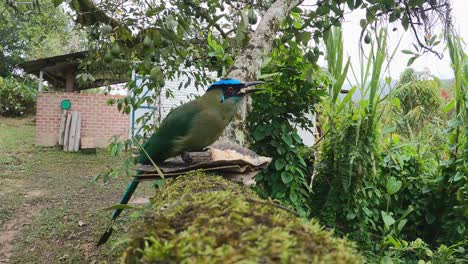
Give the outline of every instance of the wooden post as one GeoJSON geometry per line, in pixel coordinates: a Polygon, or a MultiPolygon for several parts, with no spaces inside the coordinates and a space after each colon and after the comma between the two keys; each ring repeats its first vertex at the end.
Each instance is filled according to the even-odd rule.
{"type": "Polygon", "coordinates": [[[42,92],[43,80],[43,72],[42,69],[39,73],[39,79],[38,92],[42,92]]]}
{"type": "Polygon", "coordinates": [[[67,116],[65,128],[64,139],[63,147],[64,151],[68,151],[69,138],[70,126],[72,114],[69,112],[68,111],[67,116]]]}
{"type": "Polygon", "coordinates": [[[69,68],[68,70],[67,68],[66,75],[65,92],[73,92],[74,90],[75,70],[73,68],[69,68]]]}
{"type": "Polygon", "coordinates": [[[64,137],[66,124],[67,116],[67,110],[63,111],[60,123],[59,132],[59,145],[62,146],[64,145],[64,137]]]}
{"type": "Polygon", "coordinates": [[[74,142],[73,151],[78,151],[80,146],[81,130],[81,117],[80,113],[77,112],[76,129],[74,142]]]}
{"type": "Polygon", "coordinates": [[[76,130],[78,118],[78,112],[74,111],[73,110],[72,115],[70,129],[69,133],[68,150],[69,151],[74,151],[75,142],[76,136],[76,130]]]}

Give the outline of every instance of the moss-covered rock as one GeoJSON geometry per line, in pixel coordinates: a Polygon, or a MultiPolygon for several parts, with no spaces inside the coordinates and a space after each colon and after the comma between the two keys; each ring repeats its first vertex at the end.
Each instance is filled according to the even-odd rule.
{"type": "Polygon", "coordinates": [[[287,210],[269,201],[258,198],[251,190],[217,176],[208,176],[201,173],[196,173],[168,182],[161,192],[157,193],[152,200],[154,213],[149,215],[133,230],[130,243],[122,257],[122,263],[360,263],[362,259],[351,243],[345,240],[332,237],[332,233],[324,230],[315,222],[299,218],[287,210]]]}

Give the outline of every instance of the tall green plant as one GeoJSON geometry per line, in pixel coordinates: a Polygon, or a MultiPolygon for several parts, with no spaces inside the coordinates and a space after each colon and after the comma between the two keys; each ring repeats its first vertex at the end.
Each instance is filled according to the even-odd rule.
{"type": "Polygon", "coordinates": [[[455,106],[455,115],[453,119],[448,122],[447,132],[449,151],[449,158],[442,161],[441,172],[441,176],[439,182],[440,189],[438,202],[432,205],[432,209],[435,213],[437,222],[440,226],[441,235],[438,240],[453,242],[460,240],[468,241],[467,220],[468,222],[468,117],[468,55],[464,52],[461,40],[457,35],[447,35],[448,48],[455,77],[455,99],[448,105],[455,106]]]}
{"type": "MultiPolygon", "coordinates": [[[[364,236],[371,230],[378,230],[382,215],[378,208],[385,194],[378,189],[376,180],[377,160],[380,155],[379,128],[379,121],[382,111],[379,107],[381,102],[380,94],[382,70],[388,54],[387,47],[387,34],[385,30],[381,30],[372,44],[366,62],[361,64],[361,77],[356,79],[357,86],[341,100],[336,97],[330,96],[325,104],[326,122],[329,132],[325,135],[321,149],[322,153],[319,160],[317,181],[313,183],[315,194],[312,204],[315,213],[328,225],[343,231],[360,231],[360,238],[369,242],[372,238],[364,236]],[[361,98],[359,103],[354,103],[350,100],[355,89],[359,89],[361,98]]],[[[340,35],[336,33],[329,36],[327,47],[332,56],[327,56],[330,74],[337,80],[330,89],[331,93],[341,90],[342,84],[339,80],[346,75],[347,66],[340,68],[335,65],[340,65],[341,56],[335,56],[333,47],[340,46],[337,42],[342,42],[342,38],[335,38],[340,35]]],[[[354,76],[357,76],[351,64],[354,76]]]]}

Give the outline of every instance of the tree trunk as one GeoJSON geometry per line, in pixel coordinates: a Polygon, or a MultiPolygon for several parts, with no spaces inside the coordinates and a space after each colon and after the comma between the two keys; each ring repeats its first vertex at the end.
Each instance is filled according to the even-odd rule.
{"type": "MultiPolygon", "coordinates": [[[[258,73],[262,65],[264,57],[270,53],[281,22],[293,8],[297,6],[304,1],[296,0],[278,0],[265,12],[248,45],[235,60],[234,64],[227,74],[227,78],[235,78],[246,82],[255,80],[258,73]]],[[[223,137],[227,138],[244,147],[247,143],[246,137],[247,133],[245,124],[245,120],[251,104],[251,99],[248,95],[242,102],[238,113],[225,130],[223,137]]]]}

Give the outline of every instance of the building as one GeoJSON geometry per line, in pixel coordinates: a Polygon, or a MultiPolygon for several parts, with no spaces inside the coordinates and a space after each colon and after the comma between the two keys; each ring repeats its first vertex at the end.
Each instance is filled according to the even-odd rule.
{"type": "Polygon", "coordinates": [[[122,138],[128,138],[129,134],[129,116],[119,112],[116,106],[107,104],[108,99],[117,99],[125,97],[121,95],[113,95],[80,93],[81,91],[91,88],[120,83],[127,82],[129,78],[107,78],[98,76],[107,76],[103,73],[96,72],[95,76],[97,76],[94,81],[83,84],[77,82],[76,77],[79,65],[79,60],[85,58],[87,52],[79,52],[58,56],[45,58],[26,62],[19,65],[26,73],[33,74],[39,78],[39,83],[37,101],[36,124],[36,145],[41,146],[54,146],[58,144],[59,140],[59,133],[61,116],[63,111],[61,105],[64,100],[68,100],[71,105],[68,111],[76,111],[80,113],[81,117],[81,147],[86,148],[106,147],[109,143],[109,139],[116,134],[122,138]],[[47,81],[49,86],[55,91],[43,91],[43,81],[47,81]]]}

